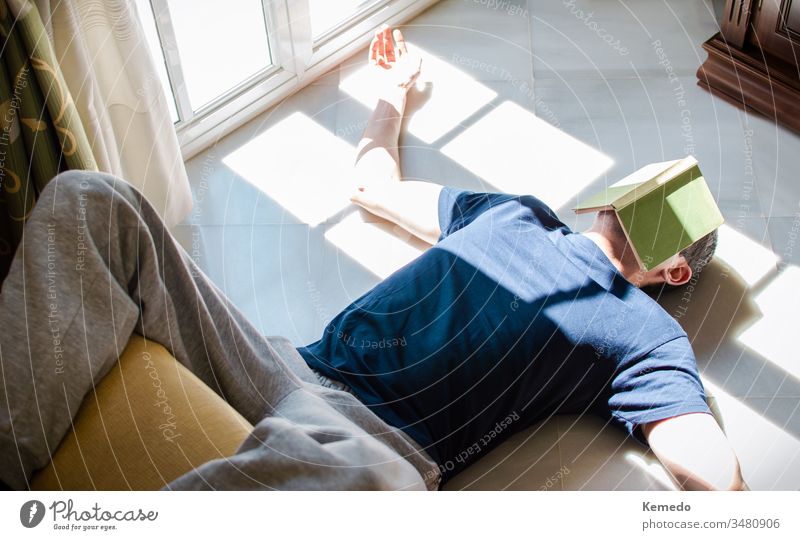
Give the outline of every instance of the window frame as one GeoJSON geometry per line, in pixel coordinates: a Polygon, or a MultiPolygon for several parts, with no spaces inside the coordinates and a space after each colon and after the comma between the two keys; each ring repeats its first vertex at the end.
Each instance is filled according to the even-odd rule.
{"type": "Polygon", "coordinates": [[[382,24],[395,25],[407,20],[434,4],[439,0],[379,0],[348,16],[332,28],[327,29],[314,40],[309,15],[309,0],[261,0],[272,63],[269,67],[261,70],[195,111],[191,107],[167,0],[149,0],[153,14],[163,57],[178,116],[175,126],[184,160],[190,158],[264,111],[315,80],[369,42],[375,29],[382,24]]]}

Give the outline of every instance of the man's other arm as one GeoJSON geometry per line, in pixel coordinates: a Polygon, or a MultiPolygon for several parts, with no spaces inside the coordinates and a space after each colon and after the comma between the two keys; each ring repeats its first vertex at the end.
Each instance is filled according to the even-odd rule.
{"type": "Polygon", "coordinates": [[[416,181],[401,182],[400,160],[398,142],[405,111],[408,90],[420,74],[421,60],[416,53],[410,53],[401,32],[385,26],[376,32],[369,51],[369,62],[373,67],[373,77],[380,90],[378,99],[358,147],[354,171],[356,189],[351,198],[352,202],[377,215],[393,222],[430,244],[435,244],[441,234],[438,216],[438,201],[442,187],[435,184],[416,181]]]}
{"type": "Polygon", "coordinates": [[[419,181],[401,181],[398,141],[406,100],[405,89],[387,93],[378,100],[358,147],[354,173],[357,188],[350,200],[370,212],[395,223],[424,241],[435,245],[441,233],[438,215],[438,201],[442,186],[437,184],[419,181]]]}
{"type": "Polygon", "coordinates": [[[641,425],[641,429],[651,448],[664,466],[683,490],[749,490],[742,477],[738,460],[725,435],[712,415],[705,413],[691,413],[641,425]]]}
{"type": "Polygon", "coordinates": [[[381,217],[395,223],[421,239],[431,244],[436,244],[441,233],[438,217],[438,201],[442,186],[437,184],[418,181],[396,182],[370,185],[350,198],[352,202],[381,217]]]}

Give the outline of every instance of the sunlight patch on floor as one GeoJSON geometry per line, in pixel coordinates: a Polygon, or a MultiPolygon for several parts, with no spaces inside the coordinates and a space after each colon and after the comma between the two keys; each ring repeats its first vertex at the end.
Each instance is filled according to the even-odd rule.
{"type": "Polygon", "coordinates": [[[800,267],[789,265],[759,293],[755,296],[754,301],[762,313],[762,317],[738,336],[739,341],[800,381],[800,357],[797,353],[797,343],[798,321],[800,321],[800,267]]]}
{"type": "Polygon", "coordinates": [[[613,165],[611,158],[583,142],[567,134],[514,103],[506,101],[487,114],[441,149],[444,154],[479,176],[500,191],[517,194],[534,194],[554,209],[561,207],[613,165]]]}
{"type": "Polygon", "coordinates": [[[777,271],[778,256],[770,250],[727,224],[723,224],[719,229],[718,245],[714,257],[720,259],[735,272],[741,276],[748,286],[752,287],[771,272],[777,271]]]}
{"type": "Polygon", "coordinates": [[[676,491],[676,488],[665,469],[661,466],[659,462],[650,462],[642,456],[633,452],[625,452],[624,459],[628,462],[643,472],[649,477],[658,483],[662,489],[676,491]]]}
{"type": "MultiPolygon", "coordinates": [[[[457,127],[471,115],[496,97],[496,93],[445,61],[417,47],[422,59],[422,70],[418,83],[426,83],[430,85],[430,98],[410,118],[407,123],[408,132],[429,144],[435,141],[457,127]]],[[[374,108],[375,98],[380,92],[380,77],[375,77],[373,65],[365,65],[342,80],[339,87],[367,107],[374,108]]]]}
{"type": "Polygon", "coordinates": [[[295,112],[241,146],[223,158],[222,162],[243,178],[265,193],[304,223],[314,226],[340,211],[350,204],[352,162],[355,149],[301,112],[295,112]]]}
{"type": "Polygon", "coordinates": [[[781,489],[793,489],[800,481],[800,441],[782,428],[749,407],[742,401],[732,396],[713,383],[704,378],[704,386],[715,397],[722,419],[727,438],[731,443],[741,464],[743,477],[752,489],[762,490],[781,489]]]}
{"type": "Polygon", "coordinates": [[[359,217],[357,212],[353,212],[326,232],[324,237],[341,251],[380,278],[383,279],[418,256],[429,246],[398,226],[385,222],[363,222],[359,217]]]}

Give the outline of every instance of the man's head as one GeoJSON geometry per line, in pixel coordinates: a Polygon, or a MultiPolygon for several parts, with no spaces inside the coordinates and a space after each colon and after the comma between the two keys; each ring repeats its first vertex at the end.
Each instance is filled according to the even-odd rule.
{"type": "Polygon", "coordinates": [[[676,286],[684,285],[690,281],[693,275],[697,275],[712,259],[716,249],[718,236],[716,229],[657,267],[645,273],[640,273],[630,280],[640,287],[665,284],[676,286]]]}
{"type": "Polygon", "coordinates": [[[658,287],[665,284],[676,286],[688,283],[693,275],[697,275],[713,257],[717,243],[717,230],[710,233],[650,271],[644,272],[639,265],[629,244],[615,212],[611,211],[600,211],[596,215],[593,225],[583,233],[600,247],[611,261],[629,282],[640,288],[658,287]]]}

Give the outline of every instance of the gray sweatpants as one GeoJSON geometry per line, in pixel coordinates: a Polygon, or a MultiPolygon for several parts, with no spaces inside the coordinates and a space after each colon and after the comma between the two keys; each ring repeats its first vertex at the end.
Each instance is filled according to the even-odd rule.
{"type": "Polygon", "coordinates": [[[68,430],[82,400],[112,367],[134,331],[165,346],[181,362],[256,427],[234,456],[208,463],[165,486],[174,489],[437,489],[439,476],[436,464],[403,432],[386,424],[349,393],[322,385],[290,344],[283,338],[264,338],[204,275],[168,232],[156,213],[140,193],[118,178],[100,173],[70,172],[57,176],[43,192],[27,224],[25,234],[0,295],[0,480],[16,489],[26,488],[34,471],[44,466],[68,430]]]}

